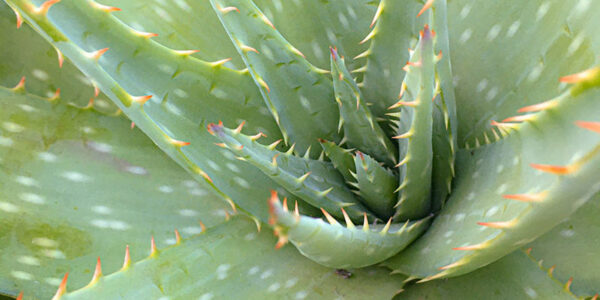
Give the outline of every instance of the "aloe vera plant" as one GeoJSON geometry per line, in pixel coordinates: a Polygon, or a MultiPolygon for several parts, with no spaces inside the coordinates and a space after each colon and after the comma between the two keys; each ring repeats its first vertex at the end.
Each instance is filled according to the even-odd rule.
{"type": "Polygon", "coordinates": [[[159,1],[5,0],[0,10],[0,293],[21,299],[567,299],[597,299],[600,292],[600,261],[596,252],[600,239],[600,106],[600,36],[595,29],[600,23],[600,3],[588,0],[553,1],[396,0],[265,1],[261,0],[159,1]]]}

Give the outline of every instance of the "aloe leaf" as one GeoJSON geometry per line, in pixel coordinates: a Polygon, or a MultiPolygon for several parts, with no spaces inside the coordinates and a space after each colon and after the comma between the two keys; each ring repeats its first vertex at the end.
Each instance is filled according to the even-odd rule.
{"type": "Polygon", "coordinates": [[[450,60],[451,56],[449,44],[449,37],[447,21],[447,5],[445,0],[439,0],[432,3],[430,17],[432,30],[436,30],[435,45],[435,52],[441,55],[436,65],[436,76],[437,94],[433,104],[433,109],[432,143],[433,155],[432,165],[431,210],[435,212],[439,211],[443,206],[447,198],[451,191],[451,183],[455,173],[454,167],[455,163],[455,153],[458,148],[457,143],[457,111],[453,80],[452,64],[450,60]]]}
{"type": "Polygon", "coordinates": [[[493,141],[500,135],[490,124],[490,120],[501,120],[512,115],[520,107],[537,103],[553,97],[566,88],[555,79],[560,76],[576,72],[598,62],[597,58],[600,53],[600,37],[596,32],[600,18],[600,1],[550,1],[538,0],[526,2],[515,0],[491,3],[460,0],[450,2],[448,6],[448,17],[452,66],[453,70],[457,103],[460,108],[458,112],[458,146],[472,148],[493,141]],[[473,57],[480,57],[477,63],[473,63],[473,57]],[[502,67],[498,68],[498,62],[502,62],[502,67]]]}
{"type": "Polygon", "coordinates": [[[314,149],[319,147],[318,139],[323,138],[337,142],[341,140],[335,127],[339,116],[338,110],[333,100],[333,85],[328,75],[308,62],[302,53],[289,43],[276,29],[272,23],[256,5],[251,0],[212,0],[211,3],[226,30],[232,42],[238,50],[256,84],[259,88],[267,107],[281,129],[286,143],[295,144],[298,152],[303,153],[310,147],[314,149]]]}
{"type": "MultiPolygon", "coordinates": [[[[138,78],[129,72],[127,77],[123,76],[124,64],[119,74],[114,73],[114,68],[120,60],[118,54],[111,67],[102,64],[109,52],[98,59],[97,52],[86,52],[81,47],[94,39],[99,45],[110,42],[115,44],[114,48],[119,49],[121,44],[116,42],[133,37],[131,44],[124,43],[131,51],[130,55],[135,54],[139,43],[153,49],[148,55],[155,51],[176,60],[182,68],[196,67],[191,57],[165,48],[137,35],[132,29],[126,27],[104,10],[98,8],[90,2],[84,5],[77,1],[64,0],[52,6],[43,14],[38,13],[24,0],[10,2],[30,24],[49,41],[58,48],[87,76],[93,79],[99,88],[145,133],[164,151],[198,180],[204,180],[232,199],[243,209],[262,220],[268,220],[268,212],[263,202],[256,199],[268,199],[270,189],[277,189],[278,185],[253,167],[237,160],[228,150],[217,147],[218,140],[203,129],[204,125],[203,118],[194,114],[210,114],[209,118],[215,118],[219,116],[203,110],[203,106],[184,99],[178,102],[195,107],[188,109],[174,105],[165,107],[163,100],[141,96],[171,80],[167,78],[160,83],[152,84],[153,81],[143,81],[143,76],[152,76],[142,70],[138,78]],[[72,24],[90,24],[90,28],[96,28],[101,23],[112,28],[108,31],[99,29],[93,32],[98,34],[98,38],[91,38],[92,34],[84,35],[80,32],[84,26],[73,26],[72,24]],[[130,81],[139,78],[143,87],[137,86],[130,81]],[[65,29],[65,34],[59,32],[58,28],[65,29]],[[225,167],[214,162],[225,162],[225,167]],[[85,41],[80,40],[83,35],[88,37],[85,41]],[[69,40],[72,36],[76,42],[69,40]]],[[[243,73],[222,68],[219,63],[210,67],[225,71],[222,75],[226,78],[231,75],[231,91],[235,94],[243,90],[243,73]]],[[[268,139],[277,139],[278,134],[254,123],[246,127],[269,134],[268,139]]],[[[221,86],[209,90],[228,99],[230,95],[221,86]]],[[[252,101],[240,94],[240,97],[231,97],[232,101],[252,101]]],[[[237,113],[228,113],[229,122],[233,122],[237,113]]],[[[159,67],[163,64],[152,63],[147,66],[159,67]]],[[[272,118],[263,118],[261,122],[271,122],[272,118]]],[[[238,109],[245,110],[250,108],[233,105],[238,109]]],[[[85,46],[96,50],[101,46],[85,46]]],[[[301,208],[307,205],[299,200],[301,208]]],[[[204,94],[200,93],[197,99],[201,99],[204,94]]],[[[196,61],[199,65],[205,63],[196,61]]],[[[259,114],[261,110],[256,106],[259,114]]]]}
{"type": "Polygon", "coordinates": [[[289,239],[303,255],[322,265],[335,268],[353,268],[369,266],[380,262],[394,255],[403,249],[422,234],[430,224],[430,217],[418,221],[395,224],[391,224],[391,219],[385,224],[369,225],[365,214],[363,226],[355,226],[343,209],[346,227],[342,226],[323,209],[323,213],[330,224],[320,219],[302,216],[296,211],[292,214],[288,210],[286,202],[282,206],[275,191],[269,201],[271,217],[270,223],[274,225],[275,234],[279,237],[276,247],[282,247],[289,239]]]}
{"type": "Polygon", "coordinates": [[[27,92],[43,97],[54,97],[58,90],[59,96],[81,106],[86,106],[91,98],[95,98],[94,103],[95,108],[105,113],[114,113],[118,108],[103,95],[95,96],[95,92],[91,81],[78,71],[76,67],[66,61],[60,62],[58,54],[54,47],[42,39],[38,34],[25,24],[17,28],[15,15],[8,5],[2,1],[0,7],[0,44],[9,46],[0,48],[0,56],[2,63],[0,70],[0,85],[6,87],[15,85],[22,77],[26,77],[27,92]]]}
{"type": "Polygon", "coordinates": [[[563,287],[564,283],[554,280],[548,275],[547,270],[542,268],[531,258],[521,251],[515,252],[496,262],[477,271],[458,277],[446,280],[408,286],[402,292],[397,295],[396,299],[528,299],[579,299],[563,287]]]}
{"type": "Polygon", "coordinates": [[[393,138],[398,139],[400,158],[398,165],[399,173],[398,201],[396,205],[396,215],[402,220],[420,218],[425,216],[429,211],[431,203],[430,198],[432,159],[433,155],[432,148],[432,100],[434,100],[434,81],[435,73],[434,69],[435,59],[433,51],[433,43],[434,33],[426,26],[421,33],[421,38],[418,45],[411,58],[403,85],[402,98],[392,108],[398,107],[402,109],[398,114],[400,119],[398,135],[393,138]]]}
{"type": "MultiPolygon", "coordinates": [[[[375,7],[370,0],[336,0],[324,2],[319,0],[308,0],[300,2],[262,0],[254,1],[257,5],[290,42],[306,55],[308,60],[321,68],[328,68],[329,58],[326,50],[329,45],[339,45],[340,52],[352,57],[365,50],[367,45],[358,43],[368,30],[370,19],[375,7]],[[318,16],[322,16],[317,20],[310,18],[298,18],[298,16],[318,16]],[[295,22],[288,22],[293,17],[295,22]]],[[[179,0],[171,2],[124,1],[110,0],[101,3],[118,7],[121,11],[115,12],[115,16],[135,29],[159,34],[155,40],[174,49],[196,49],[201,50],[193,56],[209,61],[215,61],[231,56],[234,66],[244,68],[244,64],[226,34],[208,1],[193,1],[179,0]]],[[[351,63],[352,70],[356,66],[351,63]]]]}
{"type": "Polygon", "coordinates": [[[153,256],[140,261],[121,271],[102,277],[94,284],[86,288],[65,294],[61,299],[158,299],[162,297],[173,299],[261,299],[267,298],[280,299],[289,297],[297,299],[370,298],[386,299],[391,297],[402,284],[403,276],[390,276],[386,269],[374,268],[338,271],[339,275],[333,270],[308,261],[292,247],[288,246],[278,250],[273,249],[274,239],[271,233],[265,230],[257,233],[253,222],[244,217],[235,217],[225,224],[209,229],[201,235],[182,240],[180,244],[159,251],[153,256]]]}
{"type": "Polygon", "coordinates": [[[355,173],[355,167],[353,155],[351,154],[351,150],[346,149],[341,147],[330,141],[320,140],[322,149],[325,154],[329,159],[333,165],[342,175],[347,182],[355,182],[355,179],[352,173],[355,173]]]}
{"type": "Polygon", "coordinates": [[[367,207],[383,220],[388,220],[393,214],[393,207],[396,203],[397,197],[395,192],[398,186],[397,177],[392,171],[382,166],[375,160],[368,155],[357,152],[355,158],[356,182],[358,186],[358,191],[364,202],[367,207]]]}
{"type": "Polygon", "coordinates": [[[366,104],[361,92],[345,65],[344,59],[340,57],[336,49],[331,48],[331,72],[335,94],[335,99],[339,106],[340,115],[339,117],[338,132],[343,128],[344,136],[344,140],[349,147],[358,149],[373,156],[378,160],[392,166],[397,163],[397,151],[395,147],[375,120],[366,104]]]}
{"type": "Polygon", "coordinates": [[[491,263],[511,251],[532,241],[569,216],[599,190],[600,139],[597,133],[577,126],[587,127],[579,121],[597,121],[600,108],[599,70],[595,68],[572,76],[563,77],[562,81],[578,81],[573,87],[555,99],[524,110],[537,112],[518,116],[497,125],[507,132],[507,136],[499,142],[483,147],[476,151],[461,151],[457,165],[461,171],[457,175],[455,189],[447,204],[425,235],[405,251],[387,263],[396,270],[427,279],[460,275],[491,263]],[[560,147],[561,151],[546,151],[560,147]]]}
{"type": "Polygon", "coordinates": [[[372,220],[371,213],[361,205],[359,201],[346,186],[343,178],[334,168],[331,163],[294,156],[290,151],[284,153],[273,150],[275,144],[268,146],[261,145],[256,140],[261,134],[251,137],[240,133],[241,127],[235,130],[225,128],[220,124],[208,124],[208,131],[222,141],[221,145],[235,154],[237,159],[247,162],[260,170],[291,193],[315,207],[323,209],[342,219],[341,207],[346,209],[353,220],[361,220],[364,213],[368,213],[372,220]]]}
{"type": "Polygon", "coordinates": [[[418,20],[417,15],[423,4],[416,0],[403,1],[381,0],[374,15],[370,33],[366,35],[364,43],[370,40],[369,49],[357,58],[366,57],[366,68],[361,88],[364,94],[366,102],[374,104],[370,107],[376,117],[381,118],[388,112],[388,107],[396,103],[405,74],[403,67],[409,59],[408,49],[414,47],[418,40],[418,32],[423,26],[422,22],[426,21],[426,16],[422,16],[418,20]]]}
{"type": "Polygon", "coordinates": [[[600,275],[596,270],[600,269],[600,262],[597,258],[596,252],[599,243],[600,229],[597,220],[600,210],[600,195],[596,195],[567,219],[526,247],[531,247],[531,256],[543,261],[544,266],[551,268],[553,277],[562,282],[571,281],[570,289],[575,295],[591,297],[600,292],[600,275]]]}
{"type": "Polygon", "coordinates": [[[26,291],[26,299],[49,299],[54,292],[64,272],[73,272],[72,286],[78,288],[88,283],[89,267],[101,254],[106,270],[115,270],[120,266],[125,248],[129,244],[133,259],[138,259],[146,255],[151,236],[162,246],[171,244],[176,240],[172,230],[178,229],[184,237],[203,231],[200,221],[209,226],[223,222],[226,205],[206,184],[198,183],[172,162],[139,130],[130,128],[130,122],[121,116],[107,116],[90,108],[82,109],[68,104],[68,99],[49,100],[21,92],[17,93],[5,88],[0,88],[0,251],[0,292],[15,295],[20,291],[26,291]]]}

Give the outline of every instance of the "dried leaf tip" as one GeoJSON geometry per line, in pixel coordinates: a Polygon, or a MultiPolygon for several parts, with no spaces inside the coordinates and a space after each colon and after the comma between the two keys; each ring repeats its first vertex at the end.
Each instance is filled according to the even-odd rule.
{"type": "Polygon", "coordinates": [[[23,21],[23,20],[20,13],[14,8],[11,5],[11,8],[15,14],[16,16],[16,26],[18,30],[22,25],[23,21]]]}
{"type": "Polygon", "coordinates": [[[155,241],[154,236],[152,236],[151,239],[151,246],[150,257],[152,257],[156,256],[158,252],[155,241]]]}
{"type": "Polygon", "coordinates": [[[576,124],[578,126],[585,129],[598,133],[600,133],[600,122],[591,122],[581,121],[577,121],[576,124]]]}
{"type": "Polygon", "coordinates": [[[122,270],[128,269],[131,264],[131,260],[130,255],[129,245],[127,245],[126,248],[124,259],[124,264],[123,262],[122,270]]]}
{"type": "Polygon", "coordinates": [[[51,300],[58,300],[66,293],[66,289],[68,277],[69,273],[67,272],[63,278],[63,279],[58,288],[55,294],[51,300]]]}
{"type": "Polygon", "coordinates": [[[181,238],[180,234],[176,228],[175,231],[174,229],[176,243],[177,245],[181,243],[181,238]]]}
{"type": "Polygon", "coordinates": [[[594,81],[600,79],[600,67],[596,67],[581,72],[565,76],[559,78],[559,81],[565,83],[576,83],[594,81]]]}
{"type": "Polygon", "coordinates": [[[545,172],[556,175],[565,175],[570,173],[574,171],[574,167],[570,166],[558,166],[554,165],[536,164],[533,163],[529,165],[531,166],[531,167],[540,171],[545,172]]]}
{"type": "Polygon", "coordinates": [[[423,6],[419,12],[418,11],[417,17],[419,17],[421,15],[430,8],[431,8],[434,3],[435,0],[428,0],[423,6]]]}
{"type": "Polygon", "coordinates": [[[96,283],[103,274],[102,275],[101,260],[99,256],[97,259],[97,262],[93,276],[89,284],[90,285],[96,283]]]}
{"type": "Polygon", "coordinates": [[[104,48],[93,52],[87,53],[86,56],[91,59],[96,60],[96,61],[100,59],[100,57],[106,53],[109,49],[110,48],[104,48]]]}
{"type": "Polygon", "coordinates": [[[116,11],[121,11],[121,9],[120,8],[104,5],[101,4],[94,1],[92,1],[91,4],[94,8],[101,10],[105,12],[110,13],[116,11]]]}
{"type": "Polygon", "coordinates": [[[38,7],[34,7],[33,10],[34,13],[39,14],[43,14],[43,15],[47,14],[47,13],[51,6],[61,1],[62,0],[47,0],[38,7]]]}
{"type": "Polygon", "coordinates": [[[159,35],[155,33],[147,32],[140,31],[133,29],[130,30],[136,35],[145,38],[149,38],[158,36],[159,35]]]}
{"type": "Polygon", "coordinates": [[[132,96],[131,99],[133,102],[138,103],[141,105],[143,105],[152,98],[152,95],[147,95],[145,96],[132,96]]]}
{"type": "Polygon", "coordinates": [[[12,91],[16,91],[15,92],[19,91],[23,91],[25,90],[25,86],[26,78],[24,75],[17,84],[12,89],[12,91]]]}

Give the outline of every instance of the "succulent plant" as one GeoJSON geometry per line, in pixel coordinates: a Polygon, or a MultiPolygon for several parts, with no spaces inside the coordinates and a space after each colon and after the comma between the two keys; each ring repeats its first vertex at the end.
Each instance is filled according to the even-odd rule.
{"type": "Polygon", "coordinates": [[[600,261],[596,252],[600,238],[600,68],[597,60],[600,54],[600,3],[589,0],[550,1],[400,0],[271,0],[149,1],[5,0],[0,6],[0,234],[0,294],[26,299],[389,299],[597,299],[600,292],[600,261]]]}

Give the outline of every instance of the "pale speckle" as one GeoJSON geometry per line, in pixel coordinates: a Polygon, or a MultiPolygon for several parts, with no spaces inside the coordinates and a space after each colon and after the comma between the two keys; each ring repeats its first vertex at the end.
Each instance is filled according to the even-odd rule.
{"type": "Polygon", "coordinates": [[[221,170],[220,166],[213,161],[208,159],[207,158],[206,162],[209,166],[209,167],[218,172],[218,171],[222,171],[221,170]]]}
{"type": "Polygon", "coordinates": [[[305,299],[308,295],[309,294],[305,291],[300,291],[296,293],[295,296],[296,299],[305,299]]]}
{"type": "Polygon", "coordinates": [[[295,277],[290,279],[285,282],[285,288],[290,288],[294,286],[298,282],[298,278],[295,277]]]}
{"type": "Polygon", "coordinates": [[[260,278],[264,280],[265,279],[273,275],[273,271],[270,269],[265,271],[260,275],[260,278]]]}
{"type": "Polygon", "coordinates": [[[468,28],[460,35],[459,42],[462,44],[466,43],[471,37],[472,33],[472,29],[468,28]]]}
{"type": "Polygon", "coordinates": [[[474,192],[470,192],[467,196],[466,198],[469,202],[470,201],[474,200],[476,195],[475,194],[474,192]]]}
{"type": "Polygon", "coordinates": [[[561,236],[566,237],[572,237],[575,233],[575,231],[573,230],[566,229],[561,231],[560,232],[561,236]]]}
{"type": "Polygon", "coordinates": [[[525,292],[530,298],[535,299],[536,299],[538,295],[537,296],[537,292],[530,287],[525,287],[524,290],[525,292]]]}
{"type": "Polygon", "coordinates": [[[62,178],[63,177],[71,181],[76,182],[82,183],[83,182],[87,182],[91,180],[91,177],[88,176],[84,174],[74,171],[67,171],[62,174],[62,178]]]}
{"type": "Polygon", "coordinates": [[[477,88],[477,92],[482,92],[486,88],[488,84],[488,80],[487,79],[483,79],[478,83],[477,88]]]}
{"type": "Polygon", "coordinates": [[[460,13],[460,17],[461,19],[465,19],[469,14],[471,10],[471,5],[469,4],[467,4],[461,9],[460,13]]]}
{"type": "Polygon", "coordinates": [[[246,234],[244,237],[244,239],[248,241],[253,240],[256,238],[256,233],[251,232],[251,233],[246,234]]]}
{"type": "Polygon", "coordinates": [[[37,109],[29,105],[25,104],[20,104],[18,105],[23,111],[28,112],[32,112],[37,110],[37,109]]]}
{"type": "Polygon", "coordinates": [[[569,56],[573,54],[579,49],[582,44],[584,40],[584,36],[580,33],[575,37],[569,45],[567,51],[567,55],[569,55],[569,56]]]}
{"type": "Polygon", "coordinates": [[[545,67],[541,64],[539,64],[532,68],[532,69],[527,77],[528,81],[532,82],[538,79],[540,76],[544,68],[545,67]]]}
{"type": "Polygon", "coordinates": [[[158,187],[158,190],[163,193],[171,193],[175,190],[172,187],[164,185],[158,187]]]}
{"type": "Polygon", "coordinates": [[[507,189],[507,184],[501,184],[497,190],[496,191],[497,194],[503,194],[507,189]]]}
{"type": "Polygon", "coordinates": [[[349,23],[345,15],[344,16],[341,12],[339,13],[338,14],[338,18],[340,22],[344,28],[345,29],[349,29],[349,23]]]}
{"type": "Polygon", "coordinates": [[[500,209],[496,206],[495,206],[491,208],[486,212],[486,217],[490,217],[496,214],[499,210],[500,209]]]}
{"type": "Polygon", "coordinates": [[[513,158],[513,164],[514,166],[518,165],[520,160],[518,159],[520,158],[517,157],[513,158]]]}
{"type": "Polygon", "coordinates": [[[48,277],[43,280],[49,285],[54,286],[59,286],[62,280],[63,279],[58,278],[48,277]]]}
{"type": "Polygon", "coordinates": [[[498,93],[498,88],[496,87],[494,87],[490,89],[486,95],[486,100],[489,101],[493,100],[497,95],[498,93]]]}
{"type": "Polygon", "coordinates": [[[576,5],[575,8],[575,14],[580,14],[588,10],[589,7],[591,3],[591,0],[579,0],[576,5]]]}
{"type": "Polygon", "coordinates": [[[312,49],[316,57],[319,59],[323,58],[323,52],[320,46],[316,40],[311,43],[312,49]]]}
{"type": "Polygon", "coordinates": [[[126,167],[126,170],[131,173],[137,175],[145,175],[148,173],[146,169],[142,167],[138,166],[130,166],[126,167]]]}
{"type": "Polygon", "coordinates": [[[550,3],[549,2],[545,2],[541,5],[540,5],[536,13],[536,21],[538,21],[542,19],[547,13],[548,12],[550,7],[550,3]]]}
{"type": "Polygon", "coordinates": [[[280,284],[276,282],[272,284],[267,288],[267,292],[275,292],[280,288],[280,284]]]}
{"type": "Polygon", "coordinates": [[[244,179],[240,177],[233,177],[234,181],[239,185],[244,188],[250,188],[250,186],[248,182],[244,179]]]}
{"type": "Polygon", "coordinates": [[[186,98],[188,97],[188,93],[181,89],[178,88],[174,90],[174,94],[181,98],[186,98]]]}
{"type": "Polygon", "coordinates": [[[54,162],[57,160],[57,156],[51,153],[47,152],[41,152],[39,153],[38,154],[38,158],[46,162],[54,162]]]}
{"type": "Polygon", "coordinates": [[[199,300],[209,300],[213,299],[213,294],[209,292],[210,293],[206,293],[202,295],[197,299],[199,300]]]}
{"type": "Polygon", "coordinates": [[[92,225],[99,228],[106,229],[121,230],[126,230],[130,228],[130,225],[122,221],[118,220],[93,219],[90,223],[92,225]]]}
{"type": "Polygon", "coordinates": [[[253,266],[253,267],[249,269],[248,274],[249,275],[253,275],[259,272],[260,270],[261,269],[257,266],[253,266]]]}
{"type": "Polygon", "coordinates": [[[195,189],[188,190],[189,194],[196,196],[202,196],[207,194],[207,192],[203,190],[198,188],[193,188],[195,189]]]}
{"type": "Polygon", "coordinates": [[[34,69],[32,72],[33,76],[39,79],[39,80],[46,81],[49,77],[48,73],[45,72],[45,71],[38,69],[34,69]]]}
{"type": "Polygon", "coordinates": [[[507,38],[513,37],[515,35],[519,28],[521,23],[520,22],[518,19],[517,21],[513,22],[508,29],[506,35],[507,38]]]}
{"type": "Polygon", "coordinates": [[[447,238],[453,235],[454,233],[454,231],[450,230],[451,231],[447,231],[444,235],[445,238],[447,238]]]}
{"type": "Polygon", "coordinates": [[[170,14],[168,14],[165,10],[158,6],[153,6],[153,8],[157,15],[162,19],[169,23],[173,21],[173,20],[170,14]]]}
{"type": "Polygon", "coordinates": [[[40,264],[40,262],[38,258],[31,256],[19,256],[17,259],[18,262],[22,264],[34,266],[39,266],[40,264]]]}
{"type": "Polygon", "coordinates": [[[500,173],[504,170],[504,166],[503,164],[499,164],[496,168],[496,172],[499,173],[500,173]]]}
{"type": "Polygon", "coordinates": [[[41,254],[47,257],[57,259],[64,259],[66,258],[65,254],[61,251],[57,249],[43,249],[39,252],[41,252],[41,254]]]}
{"type": "Polygon", "coordinates": [[[42,237],[32,238],[32,244],[43,247],[53,248],[54,247],[58,247],[58,242],[57,242],[54,240],[48,238],[42,237]]]}
{"type": "Polygon", "coordinates": [[[98,152],[104,153],[108,153],[112,152],[112,146],[104,143],[90,141],[85,144],[94,150],[98,152]]]}
{"type": "Polygon", "coordinates": [[[231,267],[231,265],[227,264],[223,264],[218,266],[216,271],[218,280],[222,280],[226,278],[227,278],[228,274],[227,273],[231,267]]]}
{"type": "Polygon", "coordinates": [[[488,31],[487,38],[488,41],[493,41],[499,34],[501,29],[501,25],[500,24],[496,24],[488,31]]]}
{"type": "Polygon", "coordinates": [[[18,175],[20,176],[16,176],[15,181],[20,184],[26,186],[30,187],[39,185],[37,181],[34,179],[30,177],[24,176],[18,175]]]}
{"type": "Polygon", "coordinates": [[[37,194],[31,193],[23,193],[19,195],[19,196],[21,200],[34,204],[39,204],[37,205],[43,204],[45,203],[45,199],[41,196],[37,194]]]}
{"type": "Polygon", "coordinates": [[[93,134],[97,131],[91,127],[87,126],[84,126],[80,128],[81,131],[87,134],[93,134]]]}
{"type": "Polygon", "coordinates": [[[183,232],[190,235],[194,235],[202,233],[203,229],[201,227],[197,227],[191,226],[193,227],[186,227],[182,229],[182,233],[183,232]]]}
{"type": "Polygon", "coordinates": [[[308,111],[310,111],[310,103],[306,97],[302,95],[300,95],[300,99],[299,100],[302,106],[308,111]]]}
{"type": "Polygon", "coordinates": [[[0,146],[6,147],[10,147],[14,144],[13,140],[7,137],[0,136],[0,146]]]}
{"type": "Polygon", "coordinates": [[[198,212],[194,210],[190,209],[183,209],[178,211],[181,216],[191,217],[199,215],[198,214],[198,212]]]}
{"type": "Polygon", "coordinates": [[[463,220],[465,220],[463,219],[467,216],[463,213],[458,213],[460,214],[456,214],[454,217],[454,220],[457,222],[459,222],[463,220]]]}
{"type": "Polygon", "coordinates": [[[112,211],[109,207],[98,205],[99,206],[94,206],[90,209],[94,212],[98,214],[100,214],[107,215],[112,213],[112,211]]]}
{"type": "Polygon", "coordinates": [[[190,10],[191,8],[185,0],[175,0],[175,4],[181,8],[183,10],[190,10]]]}
{"type": "Polygon", "coordinates": [[[34,279],[34,277],[32,274],[22,271],[18,271],[14,270],[16,271],[11,271],[11,276],[15,278],[20,280],[24,280],[29,281],[34,279]]]}
{"type": "Polygon", "coordinates": [[[15,133],[19,133],[25,130],[25,127],[15,123],[7,121],[8,122],[3,122],[3,128],[7,130],[9,132],[15,133]]]}
{"type": "Polygon", "coordinates": [[[236,173],[239,173],[240,171],[238,167],[234,164],[230,162],[229,162],[226,164],[227,168],[236,173]]]}

